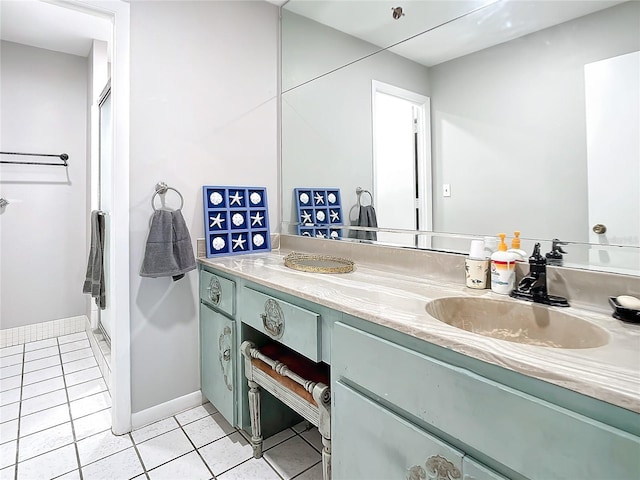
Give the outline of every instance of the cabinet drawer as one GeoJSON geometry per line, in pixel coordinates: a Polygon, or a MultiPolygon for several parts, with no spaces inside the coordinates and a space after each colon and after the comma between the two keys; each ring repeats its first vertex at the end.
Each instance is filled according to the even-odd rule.
{"type": "Polygon", "coordinates": [[[441,467],[443,475],[437,478],[461,478],[463,453],[450,446],[361,395],[342,383],[337,381],[332,389],[333,404],[332,433],[332,476],[333,480],[374,479],[386,480],[390,479],[425,478],[420,471],[427,474],[426,478],[436,478],[429,475],[437,463],[441,467]],[[445,468],[450,472],[449,476],[444,475],[445,468]],[[414,477],[409,476],[412,471],[418,475],[414,477]]]}
{"type": "Polygon", "coordinates": [[[204,395],[216,408],[230,424],[235,425],[236,400],[235,373],[236,350],[235,345],[235,321],[215,311],[204,304],[200,304],[200,347],[201,369],[201,388],[204,395]]]}
{"type": "Polygon", "coordinates": [[[634,479],[640,478],[640,438],[457,367],[452,366],[341,323],[335,323],[334,330],[332,356],[332,382],[345,378],[395,406],[409,417],[438,429],[454,439],[461,448],[467,445],[528,478],[601,478],[634,479]]]}
{"type": "Polygon", "coordinates": [[[235,282],[205,270],[200,270],[200,296],[201,300],[221,311],[231,316],[235,316],[235,282]]]}
{"type": "Polygon", "coordinates": [[[321,361],[321,337],[320,333],[321,325],[320,315],[311,311],[304,309],[275,297],[244,287],[242,291],[240,313],[242,322],[247,324],[261,332],[316,362],[321,361]]]}

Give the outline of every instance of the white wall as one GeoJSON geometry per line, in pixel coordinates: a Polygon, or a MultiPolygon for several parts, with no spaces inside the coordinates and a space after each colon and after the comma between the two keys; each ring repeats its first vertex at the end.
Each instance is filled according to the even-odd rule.
{"type": "Polygon", "coordinates": [[[576,241],[588,241],[586,136],[584,70],[585,64],[640,49],[640,2],[628,2],[431,68],[429,72],[432,90],[432,129],[434,173],[434,230],[444,232],[491,234],[521,230],[523,237],[554,238],[576,241]],[[441,189],[443,183],[451,185],[452,197],[443,199],[441,189]]]}
{"type": "MultiPolygon", "coordinates": [[[[185,201],[183,212],[195,248],[196,238],[204,236],[201,186],[206,185],[251,185],[267,187],[272,231],[276,228],[279,208],[277,154],[277,51],[278,7],[263,1],[194,2],[178,1],[131,2],[131,139],[130,172],[131,355],[132,412],[136,413],[200,389],[198,333],[198,279],[195,270],[176,283],[169,278],[142,278],[138,275],[152,211],[150,202],[156,182],[163,181],[182,192],[185,201]]],[[[168,205],[177,205],[171,191],[167,197],[168,205]]]]}
{"type": "MultiPolygon", "coordinates": [[[[340,187],[342,196],[343,214],[346,219],[357,200],[355,189],[359,186],[372,191],[373,187],[372,115],[371,100],[372,80],[376,80],[428,96],[429,90],[427,68],[386,50],[284,93],[282,97],[282,165],[283,222],[297,222],[292,188],[301,187],[340,187]]],[[[300,16],[291,14],[287,19],[287,23],[298,22],[303,26],[294,30],[312,32],[319,30],[325,34],[309,33],[312,38],[333,35],[335,45],[342,45],[345,52],[365,51],[367,43],[300,16]],[[358,49],[359,44],[366,45],[358,49]]],[[[306,58],[306,63],[297,65],[296,78],[308,78],[315,71],[316,59],[310,56],[296,55],[290,51],[289,57],[306,58]]],[[[333,60],[318,59],[318,63],[325,65],[333,60]]],[[[318,55],[331,53],[318,49],[318,55]]],[[[357,211],[352,211],[352,217],[357,215],[357,211]]],[[[292,51],[296,44],[289,46],[292,51]]],[[[300,45],[303,52],[308,50],[300,45]]]]}
{"type": "MultiPolygon", "coordinates": [[[[86,235],[88,210],[87,205],[86,176],[87,58],[2,41],[0,58],[1,112],[0,145],[2,151],[69,154],[69,168],[0,164],[0,194],[11,202],[0,215],[0,323],[2,329],[86,314],[86,296],[82,294],[87,258],[86,235]]],[[[55,158],[3,156],[2,160],[55,161],[55,158]]]]}

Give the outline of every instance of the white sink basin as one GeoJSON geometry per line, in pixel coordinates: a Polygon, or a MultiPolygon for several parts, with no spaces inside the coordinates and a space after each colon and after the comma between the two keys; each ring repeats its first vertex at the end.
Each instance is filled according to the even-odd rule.
{"type": "Polygon", "coordinates": [[[448,297],[431,301],[426,306],[427,313],[439,320],[452,326],[477,334],[497,339],[524,344],[555,348],[578,349],[599,347],[608,344],[609,334],[602,328],[576,316],[541,305],[472,297],[448,297]]]}

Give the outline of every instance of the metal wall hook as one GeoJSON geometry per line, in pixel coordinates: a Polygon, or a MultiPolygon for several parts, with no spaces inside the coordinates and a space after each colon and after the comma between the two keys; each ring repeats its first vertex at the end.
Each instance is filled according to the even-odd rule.
{"type": "Polygon", "coordinates": [[[6,199],[2,197],[0,197],[0,208],[3,208],[10,204],[10,202],[6,199]]]}

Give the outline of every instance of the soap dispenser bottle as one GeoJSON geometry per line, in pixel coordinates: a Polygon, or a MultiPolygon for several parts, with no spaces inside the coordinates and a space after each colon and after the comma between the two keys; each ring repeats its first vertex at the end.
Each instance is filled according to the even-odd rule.
{"type": "Polygon", "coordinates": [[[491,290],[496,293],[508,295],[515,287],[515,272],[516,260],[520,256],[510,250],[509,252],[505,240],[506,235],[501,233],[497,235],[500,239],[497,251],[491,255],[491,290]]]}

